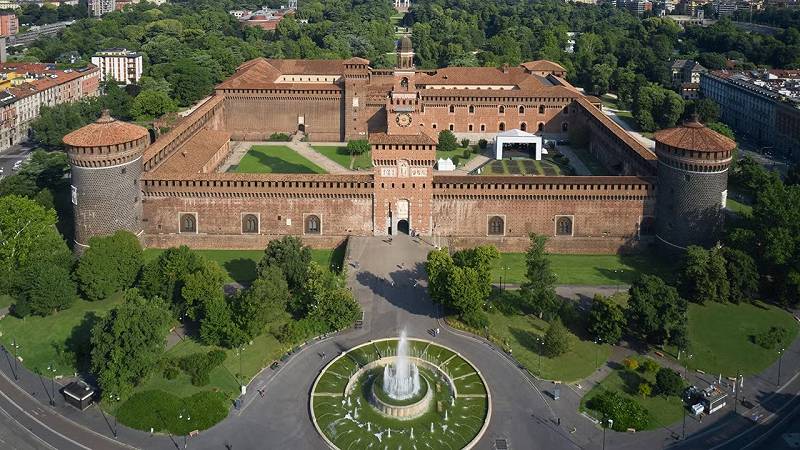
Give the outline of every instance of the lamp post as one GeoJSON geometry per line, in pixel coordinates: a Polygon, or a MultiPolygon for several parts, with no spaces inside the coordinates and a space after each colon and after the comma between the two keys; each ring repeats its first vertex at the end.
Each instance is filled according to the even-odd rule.
{"type": "Polygon", "coordinates": [[[14,338],[12,342],[13,353],[14,359],[14,375],[15,381],[19,381],[18,372],[18,351],[20,347],[20,345],[16,343],[16,339],[14,338]]]}
{"type": "Polygon", "coordinates": [[[777,385],[780,386],[781,375],[782,359],[785,350],[786,349],[782,348],[779,352],[779,359],[778,372],[777,385]]]}
{"type": "Polygon", "coordinates": [[[606,436],[606,429],[613,426],[613,419],[607,419],[607,422],[604,421],[603,425],[603,450],[605,450],[606,436]]]}
{"type": "Polygon", "coordinates": [[[503,275],[501,278],[501,291],[503,291],[504,290],[503,279],[505,279],[507,280],[506,272],[510,268],[504,265],[502,268],[503,270],[503,275]]]}
{"type": "Polygon", "coordinates": [[[596,338],[594,342],[597,346],[596,348],[595,361],[595,367],[599,370],[598,364],[599,356],[599,352],[600,346],[602,342],[602,339],[598,337],[599,338],[596,338]]]}
{"type": "Polygon", "coordinates": [[[55,387],[55,375],[57,371],[53,362],[47,366],[47,372],[51,379],[51,387],[52,395],[50,399],[50,405],[54,407],[55,405],[55,398],[56,394],[55,387]]]}
{"type": "Polygon", "coordinates": [[[541,337],[537,337],[536,340],[537,343],[539,348],[538,354],[539,358],[539,369],[538,367],[539,376],[542,376],[542,359],[543,345],[543,341],[541,337]]]}
{"type": "MultiPolygon", "coordinates": [[[[114,426],[112,430],[112,433],[115,439],[118,437],[118,427],[116,407],[117,406],[113,407],[114,413],[112,414],[114,418],[114,426]]],[[[110,393],[108,395],[109,401],[116,405],[120,401],[120,397],[118,394],[110,393]]]]}
{"type": "Polygon", "coordinates": [[[738,403],[738,398],[740,387],[736,385],[739,384],[740,376],[740,372],[741,371],[737,370],[737,374],[734,383],[735,402],[734,405],[734,412],[737,413],[738,403]]]}
{"type": "MultiPolygon", "coordinates": [[[[186,420],[188,426],[188,424],[191,420],[191,418],[189,414],[185,410],[185,406],[181,413],[179,413],[178,419],[181,420],[186,420]]],[[[184,447],[182,448],[186,449],[188,445],[188,437],[189,431],[187,426],[187,432],[184,436],[184,447]]]]}
{"type": "Polygon", "coordinates": [[[687,381],[688,383],[688,366],[690,361],[693,357],[693,354],[688,354],[690,355],[687,355],[684,366],[685,370],[685,374],[684,377],[687,381]]]}

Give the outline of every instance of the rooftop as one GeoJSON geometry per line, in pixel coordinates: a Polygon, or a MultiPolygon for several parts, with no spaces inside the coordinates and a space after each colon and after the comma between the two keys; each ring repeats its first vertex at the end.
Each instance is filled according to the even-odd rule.
{"type": "Polygon", "coordinates": [[[785,101],[794,103],[800,106],[800,70],[773,69],[771,70],[718,70],[710,72],[712,76],[723,79],[749,90],[781,101],[785,101]]]}
{"type": "Polygon", "coordinates": [[[66,145],[73,147],[88,147],[111,146],[136,141],[149,135],[148,129],[140,126],[116,120],[115,118],[111,117],[108,110],[104,110],[100,118],[96,121],[70,133],[64,136],[63,141],[66,145]]]}
{"type": "Polygon", "coordinates": [[[656,132],[654,138],[657,142],[675,148],[703,152],[709,152],[732,151],[736,146],[736,142],[711,129],[706,127],[695,119],[691,121],[687,122],[680,126],[656,132]]]}

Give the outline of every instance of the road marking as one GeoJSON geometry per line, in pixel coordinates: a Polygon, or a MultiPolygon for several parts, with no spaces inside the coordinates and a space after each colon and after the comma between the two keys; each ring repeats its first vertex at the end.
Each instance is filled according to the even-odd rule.
{"type": "Polygon", "coordinates": [[[21,412],[52,433],[69,442],[76,446],[88,450],[92,449],[83,445],[77,442],[55,430],[44,423],[43,422],[26,411],[9,397],[4,392],[0,391],[0,395],[10,403],[21,412]]]}
{"type": "Polygon", "coordinates": [[[19,426],[23,430],[32,436],[37,440],[41,442],[46,447],[53,450],[58,450],[43,439],[34,433],[26,427],[15,418],[7,411],[4,408],[0,407],[0,412],[19,426]]]}
{"type": "Polygon", "coordinates": [[[472,372],[464,375],[453,378],[451,379],[453,380],[457,380],[465,378],[469,376],[476,375],[478,374],[476,372],[472,372]]]}

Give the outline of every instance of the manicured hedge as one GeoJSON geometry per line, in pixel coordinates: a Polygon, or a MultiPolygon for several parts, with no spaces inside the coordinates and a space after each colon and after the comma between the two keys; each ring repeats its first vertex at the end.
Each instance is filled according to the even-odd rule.
{"type": "Polygon", "coordinates": [[[177,435],[183,435],[195,430],[203,430],[209,428],[222,420],[227,416],[230,402],[222,392],[203,391],[186,398],[181,398],[160,390],[154,390],[136,393],[123,403],[116,411],[117,417],[120,422],[130,427],[149,432],[151,428],[156,432],[168,431],[177,435]]]}

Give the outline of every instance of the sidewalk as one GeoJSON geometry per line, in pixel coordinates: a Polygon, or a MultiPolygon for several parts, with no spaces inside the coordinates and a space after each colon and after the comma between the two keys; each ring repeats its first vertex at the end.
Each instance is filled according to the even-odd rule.
{"type": "Polygon", "coordinates": [[[345,168],[316,151],[306,142],[301,141],[305,135],[301,132],[297,132],[293,137],[291,142],[286,143],[288,147],[296,151],[304,157],[322,168],[327,172],[331,174],[355,174],[356,172],[345,168]]]}

